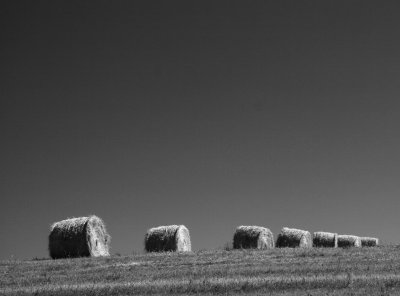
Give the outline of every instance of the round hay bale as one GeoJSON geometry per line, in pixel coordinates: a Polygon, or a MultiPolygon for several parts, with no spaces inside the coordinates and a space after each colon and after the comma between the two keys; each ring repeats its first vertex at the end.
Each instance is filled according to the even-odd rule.
{"type": "Polygon", "coordinates": [[[236,228],[233,239],[233,249],[269,249],[274,248],[274,240],[273,233],[267,228],[256,226],[240,226],[236,228]]]}
{"type": "Polygon", "coordinates": [[[374,247],[379,245],[379,240],[378,238],[368,237],[360,237],[361,242],[361,246],[364,247],[374,247]]]}
{"type": "Polygon", "coordinates": [[[337,246],[337,238],[338,234],[337,233],[333,233],[318,231],[320,232],[314,232],[313,237],[313,246],[316,247],[327,247],[336,248],[337,246]]]}
{"type": "Polygon", "coordinates": [[[361,242],[360,237],[352,235],[338,235],[338,247],[342,248],[357,247],[361,247],[361,242]]]}
{"type": "Polygon", "coordinates": [[[61,258],[78,257],[93,256],[91,257],[105,256],[109,256],[109,246],[111,238],[107,232],[104,222],[99,217],[92,215],[93,216],[67,219],[54,223],[51,227],[49,238],[49,249],[50,257],[54,259],[61,258]]]}
{"type": "Polygon", "coordinates": [[[276,247],[282,248],[285,247],[289,247],[293,248],[296,247],[307,248],[311,248],[312,246],[312,238],[310,232],[303,230],[291,228],[283,227],[277,238],[276,247]]]}
{"type": "Polygon", "coordinates": [[[189,230],[183,225],[170,225],[168,226],[161,226],[149,229],[146,234],[145,239],[145,250],[148,252],[160,252],[164,251],[183,252],[191,252],[191,244],[189,230]]]}

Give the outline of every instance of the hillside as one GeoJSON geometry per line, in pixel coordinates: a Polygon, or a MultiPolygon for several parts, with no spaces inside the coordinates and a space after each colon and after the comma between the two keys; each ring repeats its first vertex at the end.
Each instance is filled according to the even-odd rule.
{"type": "Polygon", "coordinates": [[[12,260],[0,262],[0,295],[134,295],[143,294],[152,295],[175,294],[230,295],[322,295],[400,295],[400,246],[385,246],[385,247],[354,249],[277,249],[265,251],[250,250],[226,251],[220,250],[199,252],[187,254],[166,253],[133,255],[124,257],[116,256],[105,258],[85,258],[58,260],[43,260],[21,261],[12,260]]]}

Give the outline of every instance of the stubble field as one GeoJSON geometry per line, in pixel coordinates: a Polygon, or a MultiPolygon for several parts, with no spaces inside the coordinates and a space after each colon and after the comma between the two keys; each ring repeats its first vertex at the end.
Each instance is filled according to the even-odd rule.
{"type": "Polygon", "coordinates": [[[222,250],[202,251],[184,254],[171,253],[141,254],[129,256],[115,256],[104,258],[85,258],[54,260],[35,260],[27,261],[9,260],[0,262],[0,295],[163,295],[167,294],[235,295],[400,295],[400,246],[385,246],[372,248],[350,249],[276,249],[263,251],[255,250],[244,250],[226,251],[222,250]]]}

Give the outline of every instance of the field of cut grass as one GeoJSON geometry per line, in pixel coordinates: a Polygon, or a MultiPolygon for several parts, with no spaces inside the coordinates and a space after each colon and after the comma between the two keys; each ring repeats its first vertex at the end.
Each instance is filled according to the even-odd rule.
{"type": "Polygon", "coordinates": [[[163,295],[167,294],[235,295],[400,295],[400,246],[386,246],[384,247],[353,249],[275,249],[266,251],[248,250],[225,251],[221,250],[196,252],[187,254],[165,253],[124,256],[114,256],[106,258],[81,258],[75,259],[22,261],[12,260],[0,262],[0,295],[163,295]]]}

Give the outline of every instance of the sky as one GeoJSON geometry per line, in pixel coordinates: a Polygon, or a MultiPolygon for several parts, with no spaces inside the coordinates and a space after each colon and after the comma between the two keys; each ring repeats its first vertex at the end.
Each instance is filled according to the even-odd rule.
{"type": "Polygon", "coordinates": [[[378,237],[385,243],[400,243],[399,223],[400,195],[400,30],[399,5],[394,1],[302,1],[5,1],[0,4],[0,199],[0,259],[27,259],[48,257],[47,243],[50,225],[55,221],[94,214],[103,219],[112,238],[111,253],[126,255],[143,252],[145,232],[150,228],[161,225],[184,224],[190,231],[193,250],[218,249],[232,241],[235,228],[240,225],[257,225],[270,228],[276,237],[283,226],[315,231],[324,231],[378,237]]]}

